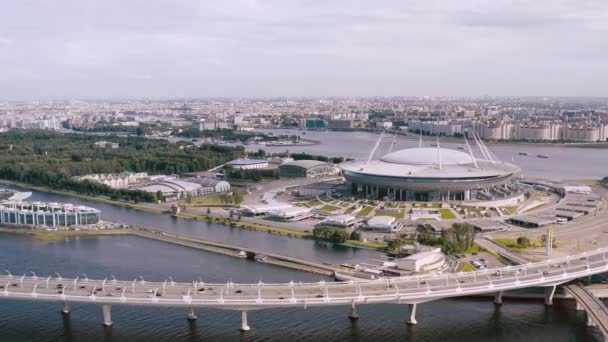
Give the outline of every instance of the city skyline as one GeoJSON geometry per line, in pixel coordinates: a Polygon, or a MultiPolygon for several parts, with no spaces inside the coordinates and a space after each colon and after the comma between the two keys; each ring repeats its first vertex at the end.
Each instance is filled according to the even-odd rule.
{"type": "Polygon", "coordinates": [[[604,96],[608,77],[608,55],[604,37],[608,31],[608,5],[598,1],[547,1],[527,3],[472,1],[456,4],[413,1],[407,3],[386,1],[381,3],[319,2],[296,3],[247,1],[232,3],[183,1],[177,2],[132,2],[92,1],[79,3],[35,1],[26,3],[9,3],[0,16],[0,100],[20,100],[86,98],[163,98],[335,96],[484,96],[604,96]]]}

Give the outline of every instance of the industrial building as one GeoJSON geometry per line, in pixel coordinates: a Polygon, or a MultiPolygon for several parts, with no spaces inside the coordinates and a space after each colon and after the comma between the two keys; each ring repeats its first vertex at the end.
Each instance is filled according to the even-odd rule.
{"type": "Polygon", "coordinates": [[[298,160],[279,165],[280,177],[302,177],[311,178],[335,174],[340,171],[330,163],[314,160],[298,160]]]}
{"type": "Polygon", "coordinates": [[[379,143],[374,148],[367,161],[353,161],[342,163],[340,166],[350,192],[355,195],[370,199],[402,201],[488,201],[513,197],[521,192],[512,180],[521,170],[515,165],[500,161],[493,155],[481,141],[476,139],[482,158],[476,157],[467,141],[468,153],[439,147],[422,147],[422,140],[418,148],[405,149],[386,154],[378,160],[371,159],[379,143]]]}
{"type": "Polygon", "coordinates": [[[244,170],[251,169],[260,169],[269,167],[269,161],[262,159],[236,159],[227,163],[226,165],[231,167],[234,169],[244,170]]]}
{"type": "Polygon", "coordinates": [[[153,193],[161,192],[166,202],[167,201],[173,201],[188,197],[197,197],[214,192],[208,187],[204,187],[200,184],[196,182],[177,179],[178,178],[167,176],[153,176],[149,178],[153,181],[149,183],[133,189],[135,189],[153,193]]]}
{"type": "Polygon", "coordinates": [[[98,224],[100,216],[100,211],[93,208],[63,203],[35,202],[9,201],[3,201],[0,205],[0,222],[7,224],[34,226],[57,227],[82,226],[98,224]]]}

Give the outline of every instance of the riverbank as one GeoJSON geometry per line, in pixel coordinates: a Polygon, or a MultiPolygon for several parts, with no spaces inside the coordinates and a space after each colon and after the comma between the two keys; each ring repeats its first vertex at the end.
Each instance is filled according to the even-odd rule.
{"type": "MultiPolygon", "coordinates": [[[[290,237],[309,239],[314,239],[313,235],[309,232],[281,227],[232,219],[228,218],[205,215],[184,211],[174,216],[176,217],[221,224],[231,227],[282,235],[290,237]]],[[[69,191],[52,189],[15,181],[0,180],[0,184],[18,187],[24,189],[61,195],[96,202],[159,214],[168,214],[168,210],[147,204],[139,203],[130,203],[108,199],[107,198],[84,195],[69,191]]],[[[383,250],[384,246],[377,243],[355,241],[351,239],[342,245],[353,247],[362,247],[379,250],[383,250]]]]}
{"type": "Polygon", "coordinates": [[[90,201],[102,203],[124,207],[132,209],[141,210],[157,213],[165,213],[168,211],[164,209],[151,207],[144,204],[136,203],[130,203],[114,200],[108,198],[91,196],[65,190],[60,190],[37,186],[22,182],[0,179],[0,185],[6,185],[13,186],[29,190],[33,190],[37,191],[66,196],[73,197],[90,201]]]}
{"type": "MultiPolygon", "coordinates": [[[[588,148],[608,149],[608,142],[544,142],[514,141],[483,141],[488,145],[498,146],[503,145],[527,147],[531,146],[536,147],[565,147],[588,148]]],[[[420,135],[413,132],[405,131],[386,131],[385,133],[389,135],[395,134],[400,137],[406,140],[419,140],[420,135]]],[[[384,130],[375,129],[359,128],[347,129],[327,128],[326,131],[345,132],[362,132],[379,134],[384,130]]],[[[464,143],[463,137],[441,136],[441,141],[452,143],[464,143]]],[[[272,128],[270,129],[285,130],[298,130],[293,128],[272,128]]],[[[435,139],[435,136],[423,135],[423,139],[435,139]]]]}
{"type": "Polygon", "coordinates": [[[107,236],[122,236],[129,235],[195,249],[237,258],[246,259],[277,266],[327,276],[334,276],[335,272],[345,273],[352,276],[362,275],[340,266],[325,262],[321,263],[309,260],[237,246],[174,234],[140,227],[131,226],[123,228],[88,231],[42,231],[23,228],[14,228],[0,227],[0,233],[26,236],[45,241],[54,241],[69,238],[81,238],[107,236]]]}

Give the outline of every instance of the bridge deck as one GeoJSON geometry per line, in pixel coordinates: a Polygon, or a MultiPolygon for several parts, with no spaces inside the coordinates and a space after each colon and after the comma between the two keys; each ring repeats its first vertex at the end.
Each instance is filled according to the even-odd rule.
{"type": "Polygon", "coordinates": [[[608,308],[602,301],[583,286],[575,284],[564,286],[564,289],[575,298],[577,302],[585,309],[587,315],[600,330],[604,337],[608,337],[608,308]]]}
{"type": "Polygon", "coordinates": [[[82,302],[106,304],[123,304],[161,306],[216,307],[232,309],[256,309],[287,306],[347,305],[353,303],[368,304],[384,302],[393,303],[420,303],[437,299],[497,292],[537,286],[553,286],[579,278],[608,271],[607,248],[570,257],[517,266],[510,266],[497,269],[464,273],[444,274],[433,274],[387,279],[354,281],[338,283],[329,282],[265,284],[261,283],[247,284],[236,284],[232,283],[214,284],[201,282],[179,283],[168,281],[147,281],[136,279],[132,281],[100,279],[49,277],[40,277],[30,273],[22,276],[0,275],[0,297],[27,300],[40,300],[64,302],[82,302]]]}

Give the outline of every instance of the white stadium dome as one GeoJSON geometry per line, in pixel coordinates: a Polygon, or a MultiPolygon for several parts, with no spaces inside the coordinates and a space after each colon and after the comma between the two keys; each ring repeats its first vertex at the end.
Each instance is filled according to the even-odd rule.
{"type": "Polygon", "coordinates": [[[340,167],[347,183],[350,187],[353,195],[360,195],[366,198],[415,201],[472,200],[482,198],[488,199],[498,196],[507,196],[514,191],[512,178],[520,172],[520,168],[515,165],[497,160],[481,142],[483,158],[478,158],[472,153],[437,147],[422,147],[405,149],[386,154],[378,160],[352,161],[342,163],[340,167]]]}
{"type": "Polygon", "coordinates": [[[471,155],[459,151],[440,148],[409,148],[390,153],[382,157],[380,160],[389,163],[419,165],[429,165],[438,164],[440,159],[442,165],[452,165],[473,164],[474,162],[471,155]]]}

